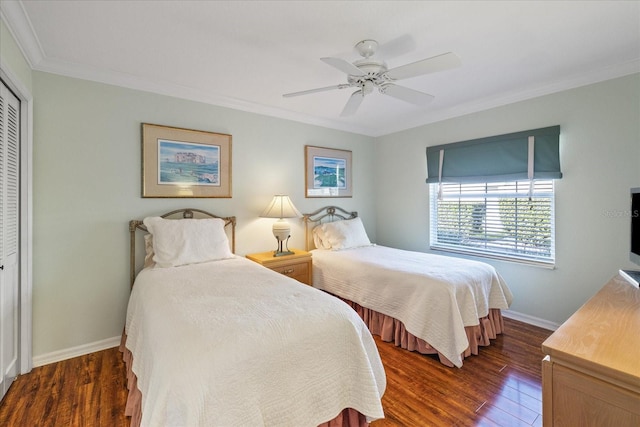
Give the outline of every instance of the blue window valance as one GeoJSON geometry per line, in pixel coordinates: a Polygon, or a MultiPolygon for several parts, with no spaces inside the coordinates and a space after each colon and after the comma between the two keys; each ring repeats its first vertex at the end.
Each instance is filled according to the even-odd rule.
{"type": "Polygon", "coordinates": [[[426,149],[428,174],[427,183],[450,182],[464,183],[550,179],[562,179],[559,155],[559,145],[560,125],[543,128],[471,140],[429,147],[426,149]]]}

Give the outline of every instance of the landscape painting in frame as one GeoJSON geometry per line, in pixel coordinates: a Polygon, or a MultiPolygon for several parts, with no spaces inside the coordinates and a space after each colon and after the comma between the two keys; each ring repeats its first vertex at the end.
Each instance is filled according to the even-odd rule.
{"type": "Polygon", "coordinates": [[[185,198],[210,197],[231,197],[231,135],[148,124],[142,124],[142,152],[143,156],[142,187],[143,197],[162,197],[185,198]]]}
{"type": "Polygon", "coordinates": [[[219,161],[220,147],[200,144],[177,141],[171,141],[159,139],[158,144],[159,157],[158,160],[158,185],[209,185],[220,186],[219,169],[219,161]]]}
{"type": "Polygon", "coordinates": [[[352,155],[351,151],[310,146],[305,146],[305,152],[306,174],[305,178],[306,188],[306,197],[352,197],[351,168],[351,159],[352,155]]]}

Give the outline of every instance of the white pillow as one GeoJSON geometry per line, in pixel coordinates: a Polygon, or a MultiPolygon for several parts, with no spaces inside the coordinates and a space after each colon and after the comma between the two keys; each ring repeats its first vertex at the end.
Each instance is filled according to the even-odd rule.
{"type": "Polygon", "coordinates": [[[153,243],[153,239],[151,234],[146,234],[144,235],[145,247],[145,256],[143,268],[151,267],[154,265],[153,256],[154,258],[153,243]]]}
{"type": "Polygon", "coordinates": [[[152,236],[154,254],[153,259],[157,267],[172,267],[234,257],[229,248],[229,242],[224,229],[224,220],[218,218],[198,219],[166,219],[159,217],[147,217],[143,222],[152,236]]]}
{"type": "Polygon", "coordinates": [[[367,246],[371,246],[371,243],[367,235],[360,217],[352,219],[339,221],[323,224],[319,228],[317,234],[322,243],[322,247],[326,249],[339,250],[367,246]]]}
{"type": "Polygon", "coordinates": [[[320,237],[320,236],[322,232],[321,228],[322,226],[320,225],[316,225],[318,226],[313,227],[313,233],[312,231],[313,237],[313,242],[314,246],[318,249],[327,249],[323,246],[322,237],[320,237]]]}
{"type": "Polygon", "coordinates": [[[331,249],[331,245],[327,239],[326,234],[323,227],[321,227],[325,224],[321,224],[313,227],[313,243],[317,249],[331,249]]]}

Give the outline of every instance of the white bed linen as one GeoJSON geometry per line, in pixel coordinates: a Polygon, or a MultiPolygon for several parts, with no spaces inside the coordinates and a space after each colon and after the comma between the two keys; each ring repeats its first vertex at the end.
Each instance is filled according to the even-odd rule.
{"type": "Polygon", "coordinates": [[[146,268],[138,275],[130,297],[126,321],[127,347],[133,354],[133,368],[142,396],[142,426],[314,426],[334,418],[343,408],[354,408],[372,420],[384,417],[380,400],[386,385],[384,370],[374,341],[361,319],[342,301],[243,258],[236,258],[171,268],[146,268]]]}
{"type": "Polygon", "coordinates": [[[490,308],[507,309],[512,302],[512,294],[504,281],[492,266],[485,263],[451,257],[402,250],[376,245],[337,251],[319,249],[313,250],[313,282],[315,287],[357,303],[362,306],[403,321],[408,332],[426,341],[458,367],[462,366],[462,353],[469,345],[464,327],[478,325],[479,318],[487,316],[490,308]]]}

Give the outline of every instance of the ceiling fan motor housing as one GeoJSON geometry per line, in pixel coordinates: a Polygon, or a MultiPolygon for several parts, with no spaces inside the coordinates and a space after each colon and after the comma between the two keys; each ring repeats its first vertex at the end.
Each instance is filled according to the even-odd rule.
{"type": "Polygon", "coordinates": [[[374,86],[378,86],[388,80],[384,76],[384,74],[387,70],[387,66],[384,61],[376,60],[369,58],[365,58],[352,63],[365,74],[364,76],[348,75],[348,82],[354,86],[360,87],[365,95],[372,92],[374,86]]]}

